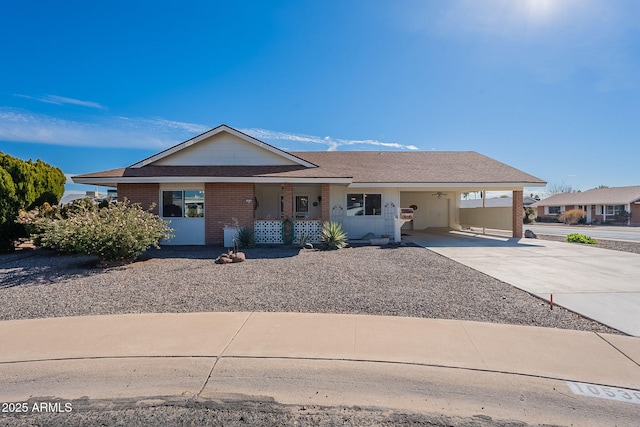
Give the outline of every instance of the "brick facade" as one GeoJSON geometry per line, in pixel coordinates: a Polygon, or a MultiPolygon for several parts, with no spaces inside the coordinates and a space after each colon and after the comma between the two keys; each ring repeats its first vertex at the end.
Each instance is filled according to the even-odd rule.
{"type": "Polygon", "coordinates": [[[284,202],[283,211],[283,218],[293,218],[293,183],[284,183],[282,188],[283,192],[283,198],[284,202]]]}
{"type": "MultiPolygon", "coordinates": [[[[590,207],[591,213],[590,217],[591,219],[591,223],[600,223],[605,219],[604,215],[595,213],[599,210],[601,212],[605,209],[603,205],[591,205],[590,207]]],[[[632,203],[630,206],[631,210],[630,211],[631,214],[630,225],[640,225],[640,205],[632,203]]],[[[545,216],[545,206],[537,206],[537,216],[545,216]]],[[[564,205],[564,211],[566,211],[574,209],[578,209],[578,206],[574,205],[564,205]]],[[[610,221],[611,215],[607,216],[610,221]]]]}
{"type": "Polygon", "coordinates": [[[640,225],[640,204],[631,203],[630,210],[631,215],[630,222],[631,225],[640,225]]]}
{"type": "Polygon", "coordinates": [[[157,215],[159,211],[159,184],[155,183],[143,184],[117,184],[118,200],[122,202],[125,198],[134,203],[139,203],[143,209],[149,209],[151,205],[155,205],[152,212],[157,215]]]}
{"type": "Polygon", "coordinates": [[[321,218],[323,223],[330,221],[330,184],[324,183],[321,186],[321,198],[322,196],[321,205],[322,213],[321,218]]]}
{"type": "Polygon", "coordinates": [[[523,209],[523,191],[513,191],[512,225],[512,237],[517,238],[522,238],[523,234],[523,218],[524,214],[523,209]]]}
{"type": "Polygon", "coordinates": [[[233,225],[252,228],[254,222],[255,188],[253,183],[205,183],[205,244],[221,244],[224,240],[224,234],[223,230],[225,225],[233,225]],[[246,202],[251,199],[251,203],[246,202]]]}

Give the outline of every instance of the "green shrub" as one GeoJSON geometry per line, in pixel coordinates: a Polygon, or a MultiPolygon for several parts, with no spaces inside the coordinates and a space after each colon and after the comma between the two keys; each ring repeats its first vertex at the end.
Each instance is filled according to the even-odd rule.
{"type": "Polygon", "coordinates": [[[597,244],[596,240],[588,236],[582,234],[574,233],[573,234],[569,234],[567,237],[567,241],[572,243],[593,244],[597,244]]]}
{"type": "Polygon", "coordinates": [[[556,223],[560,222],[557,215],[540,215],[535,218],[536,223],[537,222],[542,223],[556,223]]]}
{"type": "Polygon", "coordinates": [[[73,205],[63,214],[59,212],[44,212],[31,224],[35,230],[34,240],[39,246],[55,249],[61,252],[94,255],[105,261],[133,261],[151,246],[158,246],[160,239],[169,239],[173,230],[168,227],[168,223],[150,212],[143,210],[138,204],[131,204],[125,200],[124,202],[111,204],[101,209],[83,202],[73,205]]]}
{"type": "Polygon", "coordinates": [[[330,250],[339,249],[343,248],[347,246],[347,234],[343,231],[341,223],[336,222],[324,222],[321,233],[321,240],[323,243],[325,248],[330,250]]]}
{"type": "Polygon", "coordinates": [[[234,240],[238,246],[238,248],[244,249],[246,248],[250,248],[255,246],[255,237],[254,232],[252,229],[245,227],[240,227],[234,237],[234,240]]]}
{"type": "Polygon", "coordinates": [[[573,210],[569,210],[561,214],[558,218],[558,220],[565,223],[565,224],[574,225],[578,224],[581,219],[586,217],[587,213],[582,210],[575,209],[573,210]]]}
{"type": "Polygon", "coordinates": [[[35,162],[30,160],[25,161],[0,152],[0,250],[13,250],[17,240],[27,235],[24,225],[14,220],[21,209],[31,209],[46,202],[53,204],[57,204],[63,194],[66,178],[62,171],[39,160],[35,162]]]}

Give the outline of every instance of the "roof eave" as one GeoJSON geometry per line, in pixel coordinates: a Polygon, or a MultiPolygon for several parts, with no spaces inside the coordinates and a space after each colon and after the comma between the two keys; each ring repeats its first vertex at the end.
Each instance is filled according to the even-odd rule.
{"type": "Polygon", "coordinates": [[[163,177],[72,177],[73,183],[104,186],[114,186],[118,184],[169,183],[285,183],[319,183],[342,184],[350,184],[353,179],[342,177],[275,177],[226,177],[204,176],[195,176],[183,177],[167,176],[163,177]]]}
{"type": "Polygon", "coordinates": [[[434,187],[458,189],[474,188],[478,188],[497,191],[519,189],[525,187],[544,187],[547,183],[533,182],[354,182],[349,186],[354,188],[363,187],[380,187],[384,188],[397,187],[413,188],[426,187],[434,187]]]}

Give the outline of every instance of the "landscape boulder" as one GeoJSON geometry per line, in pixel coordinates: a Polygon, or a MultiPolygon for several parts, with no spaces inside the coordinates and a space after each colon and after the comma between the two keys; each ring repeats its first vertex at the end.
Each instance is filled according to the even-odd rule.
{"type": "Polygon", "coordinates": [[[246,255],[242,252],[237,252],[229,251],[228,253],[224,253],[214,260],[216,264],[220,264],[237,263],[242,262],[246,260],[246,255]]]}

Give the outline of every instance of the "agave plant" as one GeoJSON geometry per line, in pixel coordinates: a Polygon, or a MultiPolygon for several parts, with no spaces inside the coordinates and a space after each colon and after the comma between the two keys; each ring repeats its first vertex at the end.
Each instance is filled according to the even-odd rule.
{"type": "Polygon", "coordinates": [[[238,247],[242,249],[254,247],[255,245],[255,240],[254,231],[250,228],[244,227],[240,227],[237,231],[236,235],[234,236],[234,240],[238,247]]]}
{"type": "Polygon", "coordinates": [[[343,248],[347,246],[347,236],[343,229],[341,224],[337,222],[324,222],[321,233],[321,240],[324,244],[325,248],[332,250],[337,249],[343,248]]]}

